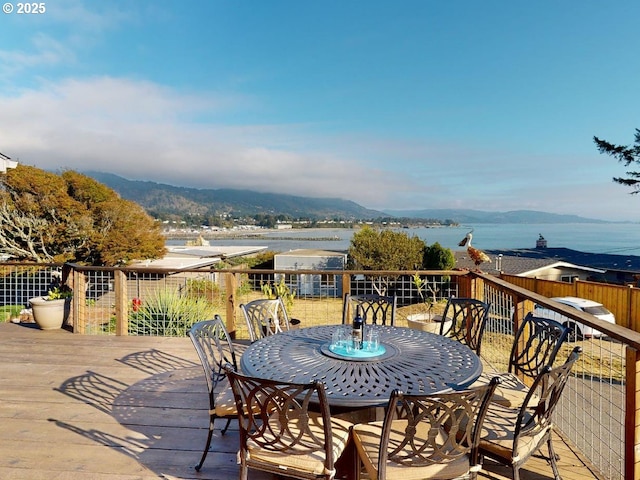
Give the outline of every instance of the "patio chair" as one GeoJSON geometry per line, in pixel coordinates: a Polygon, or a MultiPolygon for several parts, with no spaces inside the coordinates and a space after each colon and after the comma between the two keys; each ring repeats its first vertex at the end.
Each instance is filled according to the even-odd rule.
{"type": "Polygon", "coordinates": [[[462,298],[450,297],[444,310],[440,327],[440,334],[457,340],[465,344],[480,356],[482,340],[489,312],[490,304],[471,298],[462,298]]]}
{"type": "Polygon", "coordinates": [[[226,329],[220,316],[216,314],[213,320],[202,321],[193,325],[187,333],[195,348],[203,368],[207,384],[209,400],[209,430],[205,448],[201,458],[195,469],[199,472],[205,460],[211,443],[215,420],[219,418],[226,419],[226,424],[220,433],[225,434],[232,419],[236,418],[237,414],[232,390],[227,380],[223,365],[231,365],[233,369],[237,369],[236,357],[233,345],[230,340],[226,329]]]}
{"type": "Polygon", "coordinates": [[[547,444],[549,455],[548,460],[551,465],[555,479],[560,479],[557,463],[557,457],[553,449],[552,438],[554,426],[551,417],[566,385],[572,368],[583,350],[576,346],[564,364],[553,369],[549,364],[539,374],[519,409],[508,408],[494,403],[490,405],[483,425],[479,448],[480,455],[487,457],[512,468],[514,480],[520,480],[519,470],[531,456],[540,450],[543,445],[547,444]]]}
{"type": "Polygon", "coordinates": [[[284,303],[280,297],[276,299],[258,299],[239,306],[245,318],[251,342],[254,342],[266,336],[289,330],[292,325],[297,326],[301,321],[297,319],[289,319],[284,303]]]}
{"type": "MultiPolygon", "coordinates": [[[[480,467],[478,451],[481,427],[495,387],[500,380],[496,379],[486,385],[456,392],[427,395],[407,395],[395,389],[392,393],[382,422],[355,425],[351,432],[359,460],[364,465],[369,478],[381,480],[431,478],[445,479],[464,478],[476,478],[480,467]]],[[[361,470],[360,465],[357,469],[358,478],[361,470]]]]}
{"type": "MultiPolygon", "coordinates": [[[[502,381],[501,385],[497,388],[492,401],[508,407],[517,408],[521,406],[529,392],[530,387],[536,378],[547,365],[553,365],[556,357],[569,332],[568,328],[553,320],[537,317],[529,312],[523,321],[514,338],[507,372],[499,374],[502,381]]],[[[483,374],[474,384],[485,383],[491,378],[492,373],[483,374]]]]}
{"type": "Polygon", "coordinates": [[[396,296],[384,296],[375,294],[357,295],[351,295],[347,293],[344,297],[343,310],[343,324],[351,324],[356,310],[357,305],[361,307],[361,313],[365,324],[389,325],[393,327],[395,323],[396,305],[396,296]]]}
{"type": "Polygon", "coordinates": [[[304,384],[281,382],[243,375],[237,372],[229,364],[227,372],[234,394],[238,413],[240,436],[239,463],[241,480],[247,480],[249,469],[259,470],[282,476],[304,479],[333,479],[335,475],[335,464],[345,449],[349,439],[351,422],[331,417],[323,383],[319,381],[304,384]]]}

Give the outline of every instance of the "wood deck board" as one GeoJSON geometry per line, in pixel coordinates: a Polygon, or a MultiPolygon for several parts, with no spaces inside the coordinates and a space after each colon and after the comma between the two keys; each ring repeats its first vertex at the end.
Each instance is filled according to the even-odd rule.
{"type": "MultiPolygon", "coordinates": [[[[195,472],[193,466],[201,456],[208,429],[208,403],[202,370],[190,341],[185,338],[163,338],[88,336],[76,335],[63,330],[45,332],[34,328],[0,322],[0,476],[3,480],[24,479],[64,480],[81,478],[101,480],[193,479],[206,480],[237,478],[236,453],[239,432],[233,424],[225,436],[215,431],[212,447],[201,472],[195,472]]],[[[597,478],[558,440],[561,472],[565,480],[597,478]]],[[[544,460],[534,459],[521,471],[523,480],[551,478],[551,469],[544,460]]],[[[502,480],[511,477],[510,469],[487,463],[479,478],[502,480]]],[[[272,479],[270,475],[252,471],[250,477],[257,480],[272,479]]]]}

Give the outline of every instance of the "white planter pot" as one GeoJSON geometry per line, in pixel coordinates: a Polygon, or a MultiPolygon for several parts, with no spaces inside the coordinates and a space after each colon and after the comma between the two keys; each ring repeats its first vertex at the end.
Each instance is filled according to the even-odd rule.
{"type": "MultiPolygon", "coordinates": [[[[407,315],[407,321],[409,328],[412,328],[433,333],[439,334],[441,329],[442,321],[442,316],[430,313],[419,313],[415,314],[407,315]]],[[[444,329],[445,333],[450,327],[451,321],[449,320],[445,322],[444,329]]]]}
{"type": "Polygon", "coordinates": [[[71,298],[51,300],[46,299],[46,297],[36,297],[29,300],[32,308],[33,317],[38,326],[43,330],[60,329],[70,314],[71,298]]]}

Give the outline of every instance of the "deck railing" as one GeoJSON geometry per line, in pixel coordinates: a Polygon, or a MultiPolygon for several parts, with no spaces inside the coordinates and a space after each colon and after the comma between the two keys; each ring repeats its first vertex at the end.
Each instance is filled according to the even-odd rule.
{"type": "MultiPolygon", "coordinates": [[[[285,298],[290,317],[301,319],[303,326],[340,323],[342,319],[342,297],[347,292],[360,294],[381,292],[396,295],[398,302],[397,325],[406,326],[408,315],[423,312],[433,303],[436,309],[441,308],[450,296],[478,298],[492,304],[482,350],[485,369],[506,370],[514,333],[525,315],[538,304],[601,331],[605,336],[581,340],[583,354],[554,417],[562,434],[583,456],[604,479],[640,478],[636,449],[640,449],[640,421],[636,399],[640,393],[640,334],[619,325],[612,325],[551,301],[546,297],[495,277],[479,273],[462,271],[378,272],[367,271],[185,270],[178,271],[124,268],[118,269],[68,265],[0,264],[0,306],[26,304],[29,298],[44,294],[60,272],[63,280],[74,289],[72,313],[68,322],[73,331],[80,334],[123,335],[156,335],[163,330],[149,327],[149,322],[184,322],[186,329],[193,318],[184,313],[197,310],[199,315],[220,314],[235,337],[249,338],[239,307],[241,303],[278,293],[285,298]],[[424,284],[419,291],[413,275],[418,274],[424,284]]],[[[574,345],[567,345],[557,359],[562,362],[574,345]]],[[[165,334],[182,334],[180,328],[166,329],[165,334]]]]}
{"type": "MultiPolygon", "coordinates": [[[[612,325],[571,308],[552,302],[546,297],[488,275],[476,275],[476,296],[492,304],[492,312],[484,342],[496,344],[497,348],[483,348],[483,361],[498,371],[505,369],[508,361],[509,336],[536,303],[578,322],[601,331],[604,336],[585,339],[578,342],[583,348],[582,356],[574,367],[574,374],[567,386],[554,417],[560,431],[583,455],[585,461],[591,463],[606,479],[640,478],[637,455],[639,428],[637,397],[640,392],[638,384],[640,361],[640,334],[618,325],[612,325]]],[[[565,360],[574,344],[566,344],[558,357],[557,362],[565,360]]]]}

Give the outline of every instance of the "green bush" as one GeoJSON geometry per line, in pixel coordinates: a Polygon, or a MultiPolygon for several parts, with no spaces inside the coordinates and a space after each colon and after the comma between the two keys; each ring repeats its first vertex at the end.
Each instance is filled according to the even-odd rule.
{"type": "Polygon", "coordinates": [[[191,298],[198,299],[205,298],[214,305],[220,305],[220,286],[215,282],[205,278],[198,278],[196,279],[188,279],[186,283],[186,295],[191,298]]]}
{"type": "Polygon", "coordinates": [[[160,290],[144,300],[137,311],[131,313],[129,319],[129,333],[133,335],[166,336],[185,336],[190,327],[196,322],[213,318],[214,312],[214,306],[204,297],[195,298],[189,295],[181,295],[177,292],[172,290],[160,290]]]}
{"type": "Polygon", "coordinates": [[[261,292],[269,299],[281,298],[287,311],[290,312],[294,302],[296,294],[295,290],[292,291],[285,282],[284,277],[281,277],[278,283],[274,283],[272,284],[268,282],[261,284],[261,292]]]}

